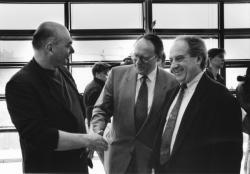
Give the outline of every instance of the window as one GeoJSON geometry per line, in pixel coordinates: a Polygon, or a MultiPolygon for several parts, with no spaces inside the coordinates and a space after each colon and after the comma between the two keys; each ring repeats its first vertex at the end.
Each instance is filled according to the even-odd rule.
{"type": "Polygon", "coordinates": [[[75,61],[114,61],[118,60],[121,61],[131,53],[133,48],[133,44],[135,43],[135,40],[97,40],[99,41],[93,40],[95,41],[75,41],[73,42],[73,46],[75,50],[75,52],[72,56],[72,60],[75,61]]]}
{"type": "Polygon", "coordinates": [[[226,54],[225,58],[228,59],[250,59],[250,39],[244,38],[246,39],[225,39],[225,46],[226,54]]]}
{"type": "Polygon", "coordinates": [[[1,119],[0,124],[0,128],[9,127],[13,126],[12,122],[11,121],[10,116],[7,109],[6,101],[4,100],[0,100],[0,121],[1,119]]]}
{"type": "Polygon", "coordinates": [[[225,18],[225,28],[250,28],[250,3],[238,3],[236,4],[225,4],[224,12],[225,18]]]}
{"type": "Polygon", "coordinates": [[[7,68],[5,69],[0,69],[0,78],[1,76],[0,81],[0,94],[5,94],[5,88],[6,84],[9,80],[20,68],[7,68]]]}
{"type": "Polygon", "coordinates": [[[64,8],[63,4],[0,4],[0,29],[33,29],[37,28],[40,23],[46,21],[52,21],[64,24],[64,8]]]}
{"type": "Polygon", "coordinates": [[[226,87],[231,90],[235,90],[238,84],[237,77],[237,76],[242,75],[240,76],[244,76],[246,72],[246,68],[238,67],[236,68],[226,68],[226,87]]]}
{"type": "Polygon", "coordinates": [[[27,62],[31,59],[33,55],[33,51],[31,41],[17,41],[3,40],[1,41],[0,39],[0,62],[27,62]]]}
{"type": "Polygon", "coordinates": [[[143,23],[142,12],[142,4],[138,3],[134,3],[128,4],[123,3],[121,4],[73,4],[71,5],[72,13],[72,29],[124,29],[139,28],[143,28],[142,21],[143,23]]]}
{"type": "Polygon", "coordinates": [[[217,26],[218,21],[217,19],[218,15],[217,10],[217,4],[166,4],[156,3],[154,4],[153,5],[153,18],[156,22],[155,28],[209,28],[217,28],[218,24],[217,26]]]}
{"type": "Polygon", "coordinates": [[[75,81],[78,89],[80,93],[83,93],[85,88],[87,84],[91,82],[92,79],[93,81],[92,68],[93,67],[83,67],[77,66],[79,67],[72,67],[72,74],[75,81]]]}
{"type": "MultiPolygon", "coordinates": [[[[0,133],[0,163],[9,162],[15,162],[19,161],[20,163],[22,156],[21,158],[21,153],[19,139],[18,133],[14,132],[9,132],[11,133],[3,132],[5,133],[0,133]]],[[[16,172],[13,173],[21,173],[16,171],[16,172]]],[[[1,163],[0,165],[1,167],[1,163]]]]}
{"type": "MultiPolygon", "coordinates": [[[[169,52],[174,42],[174,39],[163,39],[164,49],[166,56],[166,60],[169,60],[169,52]]],[[[213,38],[205,39],[207,38],[203,39],[206,45],[207,49],[207,50],[211,48],[217,48],[218,46],[218,40],[213,38]]]]}

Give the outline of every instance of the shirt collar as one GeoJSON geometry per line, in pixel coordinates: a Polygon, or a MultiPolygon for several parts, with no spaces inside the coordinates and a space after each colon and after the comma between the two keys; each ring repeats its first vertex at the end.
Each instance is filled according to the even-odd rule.
{"type": "MultiPolygon", "coordinates": [[[[152,82],[153,81],[155,80],[157,71],[157,65],[154,70],[150,73],[147,75],[148,80],[152,82]]],[[[140,80],[141,79],[143,75],[139,74],[138,73],[137,80],[140,80]]]]}
{"type": "Polygon", "coordinates": [[[197,85],[201,78],[204,73],[204,71],[200,72],[200,73],[196,75],[194,79],[188,83],[187,84],[187,88],[189,88],[197,86],[197,85]]]}

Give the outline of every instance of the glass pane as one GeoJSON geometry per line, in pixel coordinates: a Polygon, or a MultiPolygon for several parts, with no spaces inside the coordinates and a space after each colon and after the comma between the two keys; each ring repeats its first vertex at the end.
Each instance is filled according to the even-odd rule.
{"type": "Polygon", "coordinates": [[[0,29],[33,29],[37,28],[39,24],[45,21],[52,21],[64,24],[64,5],[62,4],[0,4],[0,29]]]}
{"type": "Polygon", "coordinates": [[[33,50],[32,46],[31,41],[2,41],[4,40],[0,41],[0,62],[27,62],[32,59],[33,54],[33,50]]]}
{"type": "Polygon", "coordinates": [[[225,24],[225,28],[250,28],[250,3],[243,3],[239,4],[239,3],[237,4],[225,4],[224,11],[225,24]]]}
{"type": "Polygon", "coordinates": [[[11,119],[9,113],[7,109],[6,101],[0,100],[0,127],[3,127],[14,126],[11,121],[11,119]]]}
{"type": "Polygon", "coordinates": [[[225,39],[225,43],[226,57],[224,58],[229,59],[249,59],[250,57],[250,39],[225,39]]]}
{"type": "MultiPolygon", "coordinates": [[[[174,39],[163,39],[164,48],[166,56],[166,60],[169,60],[169,53],[174,41],[174,39]]],[[[212,48],[218,48],[218,39],[209,38],[207,39],[203,39],[204,43],[205,42],[207,49],[208,50],[212,48]]]]}
{"type": "Polygon", "coordinates": [[[142,4],[138,3],[128,4],[123,3],[121,4],[73,4],[71,5],[72,19],[72,29],[119,29],[138,28],[142,28],[142,4]]]}
{"type": "Polygon", "coordinates": [[[133,49],[133,46],[135,42],[135,40],[101,40],[97,41],[75,41],[73,42],[73,46],[75,50],[75,52],[72,56],[72,60],[75,61],[103,61],[110,60],[108,61],[115,60],[119,60],[121,61],[131,53],[133,49]]]}
{"type": "Polygon", "coordinates": [[[0,133],[0,160],[5,160],[7,161],[12,159],[13,160],[21,159],[22,158],[21,153],[19,139],[18,133],[14,132],[8,133],[0,133]]]}
{"type": "Polygon", "coordinates": [[[72,67],[72,75],[75,81],[79,92],[82,93],[83,93],[87,84],[91,82],[92,79],[93,81],[92,68],[93,67],[72,67]]]}
{"type": "Polygon", "coordinates": [[[12,68],[8,69],[0,69],[0,94],[5,94],[5,88],[6,84],[9,80],[20,68],[12,68]]]}
{"type": "Polygon", "coordinates": [[[22,163],[20,158],[20,162],[8,162],[0,164],[0,173],[11,174],[22,174],[22,163]]]}
{"type": "Polygon", "coordinates": [[[170,4],[156,3],[158,4],[153,4],[153,18],[156,22],[155,28],[217,28],[218,24],[218,18],[217,20],[218,15],[217,10],[217,4],[170,4]]]}
{"type": "Polygon", "coordinates": [[[237,76],[242,75],[243,77],[246,73],[246,68],[242,68],[242,67],[240,68],[226,68],[226,85],[228,89],[236,89],[237,85],[238,85],[237,76]]]}

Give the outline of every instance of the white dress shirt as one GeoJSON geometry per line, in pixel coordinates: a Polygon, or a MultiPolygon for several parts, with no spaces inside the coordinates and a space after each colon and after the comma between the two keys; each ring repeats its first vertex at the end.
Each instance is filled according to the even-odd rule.
{"type": "MultiPolygon", "coordinates": [[[[176,137],[181,123],[184,113],[189,102],[194,93],[195,90],[204,72],[201,72],[191,81],[187,84],[187,88],[185,90],[181,105],[179,110],[175,126],[171,141],[170,153],[172,152],[173,146],[175,142],[176,137]]],[[[168,112],[166,122],[164,127],[164,131],[163,132],[165,131],[166,125],[170,114],[176,102],[179,95],[180,91],[179,91],[171,105],[168,112]]]]}
{"type": "MultiPolygon", "coordinates": [[[[148,111],[147,111],[149,115],[149,113],[152,105],[154,94],[155,82],[156,80],[157,66],[156,67],[149,75],[148,73],[147,77],[148,77],[146,81],[148,89],[148,111]]],[[[144,75],[138,74],[137,78],[136,87],[135,103],[136,103],[140,87],[142,83],[142,76],[144,75]]]]}

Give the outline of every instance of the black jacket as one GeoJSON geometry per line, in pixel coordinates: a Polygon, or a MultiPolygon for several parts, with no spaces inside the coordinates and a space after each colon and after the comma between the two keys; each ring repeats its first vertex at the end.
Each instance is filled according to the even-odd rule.
{"type": "MultiPolygon", "coordinates": [[[[161,141],[163,127],[165,123],[165,119],[162,120],[161,129],[158,135],[158,142],[155,147],[156,163],[157,164],[156,173],[166,173],[170,174],[174,173],[183,174],[190,173],[208,174],[206,173],[227,174],[235,174],[240,172],[240,168],[242,155],[242,140],[241,117],[241,110],[238,102],[224,86],[217,83],[212,80],[204,73],[198,84],[194,93],[184,113],[177,135],[169,161],[165,165],[161,166],[159,164],[159,152],[161,141]]],[[[179,88],[174,89],[172,92],[172,98],[170,102],[166,102],[165,109],[163,115],[167,115],[168,110],[179,88]]]]}
{"type": "MultiPolygon", "coordinates": [[[[73,172],[80,172],[87,173],[87,164],[86,149],[80,149],[64,151],[56,151],[59,135],[58,130],[74,133],[85,133],[84,118],[76,117],[66,106],[59,95],[56,94],[50,87],[48,78],[41,67],[33,59],[18,72],[13,76],[6,86],[6,99],[8,108],[12,121],[16,128],[19,134],[23,160],[23,171],[28,173],[73,172]]],[[[70,85],[71,84],[78,96],[78,93],[74,81],[70,73],[64,67],[58,68],[70,85]]]]}
{"type": "Polygon", "coordinates": [[[102,90],[105,83],[105,82],[99,79],[95,78],[86,86],[84,93],[84,100],[86,116],[88,123],[88,125],[90,125],[90,121],[92,116],[92,111],[94,107],[94,105],[98,98],[102,90]]]}

